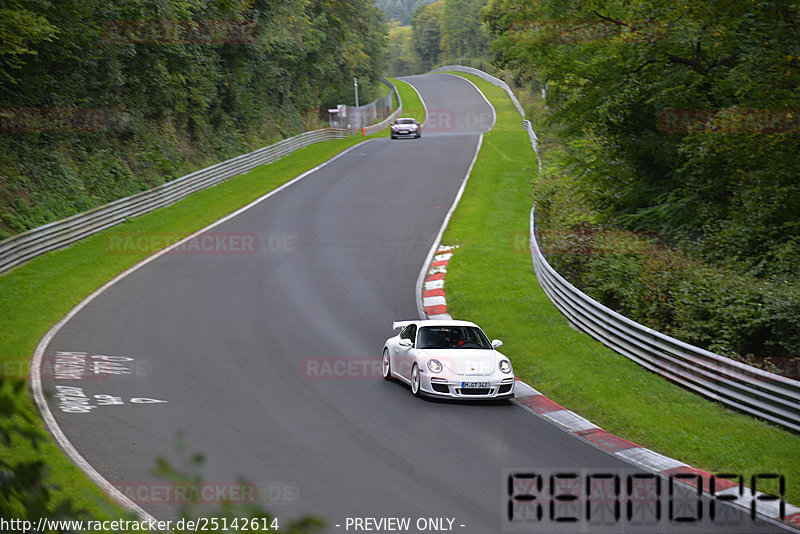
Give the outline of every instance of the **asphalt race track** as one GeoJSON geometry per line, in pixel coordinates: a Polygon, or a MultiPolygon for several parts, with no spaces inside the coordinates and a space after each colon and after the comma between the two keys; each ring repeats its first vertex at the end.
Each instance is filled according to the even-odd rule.
{"type": "MultiPolygon", "coordinates": [[[[283,522],[308,513],[327,520],[330,532],[346,532],[347,517],[401,517],[420,518],[454,518],[453,531],[472,534],[500,533],[505,500],[504,468],[630,468],[627,464],[513,404],[458,404],[415,399],[407,386],[380,380],[379,361],[383,341],[392,334],[391,321],[417,318],[414,282],[471,163],[482,131],[492,126],[492,110],[472,85],[456,77],[436,74],[408,78],[425,100],[431,119],[420,140],[368,140],[302,180],[214,228],[201,249],[163,255],[110,287],[66,323],[46,348],[45,365],[57,363],[54,373],[43,370],[43,386],[59,425],[76,449],[108,480],[158,518],[173,518],[181,499],[167,495],[152,471],[159,456],[179,467],[187,456],[177,444],[206,457],[202,472],[206,483],[220,494],[244,478],[256,485],[265,506],[283,522]]],[[[655,530],[667,532],[754,532],[753,524],[681,526],[662,521],[655,530]]],[[[761,522],[762,533],[780,530],[761,522]]],[[[487,332],[490,338],[503,338],[503,332],[487,332]]],[[[209,510],[220,499],[209,497],[209,510]]]]}

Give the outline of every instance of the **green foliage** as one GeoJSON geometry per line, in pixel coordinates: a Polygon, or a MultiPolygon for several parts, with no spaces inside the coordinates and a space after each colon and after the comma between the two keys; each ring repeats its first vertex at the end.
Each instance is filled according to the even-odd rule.
{"type": "Polygon", "coordinates": [[[414,49],[421,59],[422,63],[423,69],[427,69],[438,62],[440,54],[441,31],[440,24],[444,6],[444,1],[440,0],[429,5],[423,6],[417,9],[411,21],[413,29],[413,41],[414,49]]]}
{"type": "Polygon", "coordinates": [[[402,101],[403,107],[402,115],[406,117],[412,117],[421,123],[426,120],[426,115],[424,106],[418,94],[414,88],[406,82],[393,78],[388,79],[395,85],[402,101]]]}
{"type": "Polygon", "coordinates": [[[548,178],[536,186],[537,206],[537,224],[548,261],[562,275],[594,299],[636,321],[689,343],[726,356],[777,371],[794,368],[790,363],[800,352],[800,327],[796,320],[800,313],[800,287],[777,280],[765,280],[727,268],[709,266],[676,249],[665,247],[657,235],[604,228],[591,222],[590,213],[581,209],[582,202],[570,193],[570,182],[565,179],[563,184],[548,178]]]}
{"type": "Polygon", "coordinates": [[[352,76],[358,76],[363,100],[373,99],[383,68],[386,28],[382,12],[369,0],[311,0],[201,1],[189,3],[177,0],[155,3],[144,0],[97,2],[86,0],[35,0],[5,3],[0,18],[0,112],[5,125],[14,125],[14,109],[56,110],[42,126],[15,131],[7,126],[0,135],[0,238],[90,208],[167,181],[204,166],[320,125],[317,110],[352,102],[352,76]],[[213,34],[217,40],[209,40],[200,21],[216,21],[220,24],[241,23],[254,28],[254,32],[213,34]],[[60,130],[54,122],[60,115],[85,109],[99,119],[89,129],[70,123],[60,130]],[[132,22],[151,31],[122,32],[119,27],[132,22]],[[177,25],[196,33],[153,31],[177,25]]]}
{"type": "Polygon", "coordinates": [[[429,4],[436,0],[376,0],[375,4],[384,12],[387,20],[391,22],[396,22],[403,26],[408,26],[416,10],[422,6],[429,4]]]}
{"type": "MultiPolygon", "coordinates": [[[[259,504],[254,503],[240,504],[225,500],[214,509],[209,510],[208,504],[202,501],[204,484],[203,467],[206,457],[200,452],[191,453],[184,434],[178,433],[176,441],[176,449],[182,465],[176,465],[162,457],[157,459],[154,472],[157,477],[180,487],[189,498],[181,504],[179,512],[180,517],[205,526],[212,531],[223,532],[227,530],[235,530],[261,532],[284,532],[290,534],[310,534],[322,531],[326,524],[321,519],[311,516],[307,516],[289,523],[279,521],[259,504]],[[239,528],[223,528],[237,523],[239,528]]],[[[243,478],[236,482],[244,491],[258,487],[243,478]]],[[[176,533],[196,532],[196,528],[175,529],[176,533]]]]}
{"type": "Polygon", "coordinates": [[[800,275],[800,223],[796,214],[800,212],[800,161],[795,156],[800,148],[796,111],[800,106],[799,46],[795,31],[800,23],[800,3],[775,0],[760,2],[680,2],[597,0],[590,2],[491,0],[482,15],[495,39],[492,44],[496,65],[513,70],[519,79],[544,81],[548,89],[547,103],[552,112],[550,123],[567,149],[565,171],[578,176],[588,199],[602,221],[635,230],[659,231],[668,241],[692,248],[714,263],[766,278],[770,276],[796,280],[800,275]],[[686,113],[693,110],[707,111],[704,115],[686,113]]]}
{"type": "MultiPolygon", "coordinates": [[[[671,383],[570,327],[542,290],[533,273],[528,246],[528,216],[531,205],[531,183],[536,177],[536,165],[527,135],[520,128],[519,115],[503,90],[477,77],[465,75],[483,91],[497,111],[497,124],[486,135],[463,195],[444,235],[444,244],[460,244],[448,266],[445,288],[449,311],[457,318],[475,321],[491,336],[504,339],[503,353],[510,357],[517,375],[555,401],[576,412],[610,432],[688,464],[715,473],[743,473],[745,477],[762,472],[783,472],[787,479],[800,477],[800,435],[734,412],[671,383]]],[[[786,501],[800,503],[800,486],[787,484],[786,501]]],[[[569,218],[579,215],[577,201],[569,218]]],[[[570,196],[561,191],[554,196],[570,196]]],[[[653,247],[645,240],[644,249],[653,247]]],[[[603,239],[618,239],[613,234],[603,239]]]]}
{"type": "Polygon", "coordinates": [[[421,59],[414,47],[413,32],[412,28],[408,26],[400,26],[398,22],[392,22],[389,26],[389,33],[387,49],[387,55],[386,72],[391,75],[398,76],[417,74],[423,72],[421,59]]]}
{"type": "Polygon", "coordinates": [[[418,8],[411,21],[413,32],[415,49],[422,61],[423,68],[428,69],[438,64],[453,62],[458,58],[488,58],[488,37],[479,15],[488,0],[440,0],[432,4],[418,8]]]}
{"type": "Polygon", "coordinates": [[[442,36],[440,46],[442,52],[445,58],[470,57],[480,57],[488,55],[488,36],[483,30],[479,14],[481,10],[486,4],[486,0],[444,0],[440,23],[442,36]]]}
{"type": "MultiPolygon", "coordinates": [[[[35,523],[40,519],[45,518],[54,520],[89,519],[87,511],[77,507],[71,497],[64,498],[59,495],[60,487],[53,482],[48,465],[41,458],[32,458],[17,462],[12,458],[0,457],[0,519],[7,521],[13,519],[35,523]]],[[[20,379],[9,379],[0,375],[0,443],[7,448],[14,447],[39,449],[46,436],[41,430],[34,425],[31,415],[22,407],[19,399],[25,396],[26,382],[20,379]]],[[[72,530],[64,530],[64,534],[72,534],[72,530]]]]}
{"type": "MultiPolygon", "coordinates": [[[[100,522],[104,519],[90,515],[88,511],[77,508],[71,498],[62,496],[59,487],[53,482],[48,465],[41,458],[13,463],[0,456],[0,520],[28,521],[35,525],[41,519],[52,521],[88,520],[100,522]]],[[[209,525],[224,524],[222,520],[247,522],[247,530],[258,532],[274,531],[276,526],[280,526],[280,531],[292,534],[308,534],[321,531],[325,523],[314,517],[305,517],[289,523],[278,523],[271,514],[258,503],[246,504],[235,504],[229,501],[223,502],[215,509],[210,510],[200,498],[204,484],[201,470],[205,458],[200,454],[187,454],[184,440],[179,436],[178,445],[184,464],[177,467],[162,458],[157,458],[154,473],[157,477],[184,489],[184,494],[193,498],[181,504],[179,515],[185,519],[209,518],[209,525]]],[[[34,427],[31,417],[18,403],[18,399],[24,396],[25,380],[8,381],[0,377],[0,440],[4,446],[32,447],[37,449],[45,434],[34,427]]],[[[122,513],[113,519],[135,521],[139,519],[131,513],[122,513]]],[[[112,516],[111,508],[100,500],[95,506],[112,516]]],[[[62,534],[71,534],[79,531],[63,527],[57,531],[62,534]]],[[[253,488],[253,484],[241,479],[240,486],[253,488]]]]}
{"type": "Polygon", "coordinates": [[[797,322],[800,285],[800,168],[796,110],[799,106],[797,57],[800,50],[790,28],[800,22],[797,2],[694,2],[671,5],[647,0],[578,2],[491,0],[481,15],[495,38],[492,44],[495,65],[511,70],[515,81],[532,89],[547,88],[546,110],[538,106],[531,115],[537,132],[545,139],[545,174],[534,190],[544,245],[555,268],[588,294],[637,321],[701,347],[769,368],[800,357],[800,327],[797,322]]]}
{"type": "Polygon", "coordinates": [[[21,69],[26,63],[25,56],[37,54],[35,50],[31,48],[35,43],[45,40],[51,40],[56,33],[56,28],[51,24],[40,14],[23,7],[23,2],[16,0],[7,0],[0,8],[0,59],[0,77],[5,82],[16,83],[15,70],[21,69]]]}

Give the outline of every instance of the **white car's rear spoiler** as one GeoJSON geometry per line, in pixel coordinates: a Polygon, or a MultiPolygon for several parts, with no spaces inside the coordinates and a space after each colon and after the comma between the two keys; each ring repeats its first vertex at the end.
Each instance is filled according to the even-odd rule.
{"type": "Polygon", "coordinates": [[[400,329],[405,327],[408,325],[413,323],[415,321],[394,321],[392,324],[392,328],[395,329],[400,329]]]}

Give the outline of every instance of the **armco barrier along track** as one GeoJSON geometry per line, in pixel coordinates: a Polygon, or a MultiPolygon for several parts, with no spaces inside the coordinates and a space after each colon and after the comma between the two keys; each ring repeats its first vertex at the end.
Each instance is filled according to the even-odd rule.
{"type": "Polygon", "coordinates": [[[761,370],[688,344],[639,324],[609,309],[581,292],[562,277],[548,264],[541,251],[535,230],[534,213],[532,208],[530,222],[530,243],[535,271],[542,287],[550,299],[575,327],[650,370],[695,392],[739,410],[781,425],[800,432],[800,382],[761,370]]]}
{"type": "MultiPolygon", "coordinates": [[[[260,165],[270,163],[297,150],[318,142],[347,137],[347,130],[330,128],[303,133],[268,146],[192,173],[152,189],[121,199],[91,210],[23,232],[0,242],[0,273],[50,251],[62,248],[88,236],[123,222],[128,218],[135,217],[174,203],[197,191],[213,186],[236,175],[244,173],[260,165]]],[[[387,80],[381,79],[382,83],[388,85],[398,101],[398,108],[388,117],[377,124],[365,127],[366,135],[380,131],[399,115],[402,109],[402,102],[395,86],[387,80]]]]}
{"type": "Polygon", "coordinates": [[[378,123],[373,125],[367,126],[363,129],[366,136],[381,131],[399,116],[402,111],[402,102],[399,93],[393,83],[385,79],[381,79],[380,81],[389,86],[398,103],[397,109],[386,118],[378,123]]]}
{"type": "Polygon", "coordinates": [[[249,153],[231,159],[192,173],[160,186],[73,216],[26,231],[0,242],[0,273],[44,253],[64,247],[88,236],[123,222],[128,218],[135,217],[174,203],[197,191],[213,186],[232,177],[246,172],[260,165],[270,163],[297,150],[318,142],[347,137],[347,131],[336,129],[323,129],[303,133],[249,153]]]}
{"type": "MultiPolygon", "coordinates": [[[[635,322],[613,311],[587,296],[561,277],[548,263],[542,253],[535,228],[533,208],[530,217],[530,246],[536,275],[547,296],[568,319],[573,326],[648,369],[699,394],[735,409],[772,422],[800,433],[800,382],[758,369],[680,341],[635,322]]],[[[524,112],[509,86],[499,79],[475,68],[451,65],[442,67],[436,71],[457,71],[473,74],[502,88],[507,92],[524,119],[524,112]]],[[[524,121],[524,127],[529,133],[533,148],[537,150],[537,139],[528,121],[524,121]]]]}

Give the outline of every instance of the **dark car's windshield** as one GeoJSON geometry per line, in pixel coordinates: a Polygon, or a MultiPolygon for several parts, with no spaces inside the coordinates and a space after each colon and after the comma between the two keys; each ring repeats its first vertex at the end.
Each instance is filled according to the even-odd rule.
{"type": "Polygon", "coordinates": [[[417,337],[417,349],[492,349],[491,345],[484,333],[478,327],[466,326],[431,326],[420,328],[417,337]]]}

